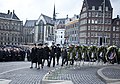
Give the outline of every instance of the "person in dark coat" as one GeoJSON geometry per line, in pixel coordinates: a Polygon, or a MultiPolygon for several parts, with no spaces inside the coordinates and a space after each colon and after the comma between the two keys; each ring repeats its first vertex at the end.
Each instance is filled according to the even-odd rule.
{"type": "Polygon", "coordinates": [[[50,54],[50,58],[49,67],[50,67],[52,59],[53,59],[53,67],[55,67],[55,59],[56,49],[56,45],[55,47],[54,43],[52,43],[50,54]]]}
{"type": "Polygon", "coordinates": [[[42,44],[38,44],[39,48],[38,46],[37,54],[38,52],[37,56],[38,68],[36,69],[40,69],[40,64],[42,69],[43,68],[42,59],[43,59],[43,55],[44,51],[42,47],[44,45],[42,44]]]}
{"type": "Polygon", "coordinates": [[[59,48],[60,44],[57,44],[56,51],[57,64],[58,66],[59,64],[59,59],[61,55],[61,50],[60,46],[59,48]]]}
{"type": "Polygon", "coordinates": [[[49,60],[50,50],[47,44],[46,42],[44,49],[44,53],[43,62],[43,67],[44,65],[45,60],[47,60],[47,67],[49,64],[49,60]]]}
{"type": "Polygon", "coordinates": [[[29,68],[33,68],[33,63],[35,63],[35,65],[36,63],[35,68],[37,68],[37,48],[35,43],[34,46],[31,51],[31,56],[30,54],[31,58],[31,67],[29,68]]]}
{"type": "Polygon", "coordinates": [[[31,60],[30,57],[30,50],[28,48],[26,52],[27,54],[27,60],[30,61],[31,60]]]}
{"type": "Polygon", "coordinates": [[[68,61],[67,50],[68,49],[64,48],[62,50],[62,65],[61,65],[62,67],[64,63],[65,65],[65,62],[67,66],[68,65],[68,61]]]}

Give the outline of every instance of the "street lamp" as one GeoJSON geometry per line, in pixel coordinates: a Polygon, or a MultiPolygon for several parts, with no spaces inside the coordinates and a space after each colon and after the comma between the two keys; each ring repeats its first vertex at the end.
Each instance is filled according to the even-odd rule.
{"type": "Polygon", "coordinates": [[[104,34],[105,32],[105,0],[104,0],[103,5],[103,30],[102,34],[103,32],[102,37],[102,41],[104,47],[106,42],[104,41],[106,41],[105,38],[104,34]]]}

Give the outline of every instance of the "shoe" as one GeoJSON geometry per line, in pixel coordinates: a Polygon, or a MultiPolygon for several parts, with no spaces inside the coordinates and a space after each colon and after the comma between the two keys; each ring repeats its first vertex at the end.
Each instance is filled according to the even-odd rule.
{"type": "Polygon", "coordinates": [[[37,68],[38,71],[40,68],[37,68]]]}
{"type": "Polygon", "coordinates": [[[31,70],[33,67],[30,67],[31,70]]]}

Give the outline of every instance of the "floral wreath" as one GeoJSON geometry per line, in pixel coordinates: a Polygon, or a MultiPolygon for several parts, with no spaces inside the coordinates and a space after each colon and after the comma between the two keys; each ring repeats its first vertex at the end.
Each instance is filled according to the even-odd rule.
{"type": "Polygon", "coordinates": [[[107,61],[111,61],[115,59],[117,55],[118,51],[118,50],[117,46],[113,46],[115,45],[108,47],[106,54],[106,59],[107,61]]]}

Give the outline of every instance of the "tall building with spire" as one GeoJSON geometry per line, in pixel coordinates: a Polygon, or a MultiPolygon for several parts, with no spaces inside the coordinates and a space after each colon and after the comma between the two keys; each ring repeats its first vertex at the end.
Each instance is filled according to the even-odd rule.
{"type": "Polygon", "coordinates": [[[56,19],[56,14],[55,9],[55,5],[54,3],[54,6],[53,17],[54,22],[56,19]]]}

